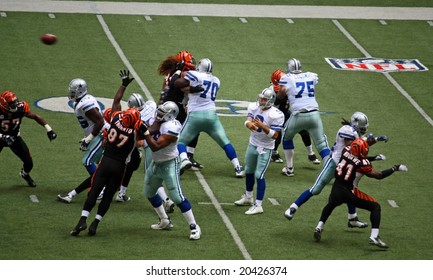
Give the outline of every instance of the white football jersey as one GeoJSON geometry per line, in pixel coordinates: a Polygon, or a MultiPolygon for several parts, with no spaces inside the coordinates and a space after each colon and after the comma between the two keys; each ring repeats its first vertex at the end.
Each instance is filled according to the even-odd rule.
{"type": "MultiPolygon", "coordinates": [[[[248,117],[251,117],[252,119],[259,118],[264,124],[272,129],[281,133],[282,128],[284,123],[284,115],[278,108],[272,107],[266,110],[262,110],[256,102],[249,104],[247,111],[248,117]]],[[[265,148],[270,149],[274,149],[275,139],[268,137],[260,128],[258,131],[251,131],[249,139],[249,143],[257,147],[265,148]]]]}
{"type": "Polygon", "coordinates": [[[318,82],[318,76],[316,73],[308,72],[297,74],[289,73],[283,76],[282,77],[279,82],[280,86],[285,86],[287,89],[286,95],[288,96],[288,100],[290,104],[290,110],[292,114],[296,114],[299,112],[305,112],[315,110],[319,110],[319,107],[315,97],[315,86],[318,82]]]}
{"type": "Polygon", "coordinates": [[[187,107],[189,112],[195,111],[216,110],[215,99],[220,86],[220,80],[215,76],[210,73],[206,73],[195,71],[188,71],[184,78],[190,81],[190,87],[198,86],[202,86],[204,89],[204,91],[196,93],[192,93],[188,94],[188,103],[187,107]]]}
{"type": "Polygon", "coordinates": [[[88,136],[93,130],[95,123],[88,119],[85,113],[94,108],[96,108],[101,115],[102,115],[102,111],[96,99],[92,96],[93,95],[87,94],[78,101],[80,102],[74,102],[74,112],[84,132],[85,136],[88,136]]]}
{"type": "Polygon", "coordinates": [[[156,104],[154,101],[148,100],[150,101],[145,102],[143,109],[140,111],[141,119],[144,122],[148,125],[152,125],[155,120],[156,114],[157,105],[156,104]]]}
{"type": "Polygon", "coordinates": [[[340,160],[343,148],[345,147],[344,139],[350,139],[354,140],[358,138],[359,138],[359,136],[355,129],[352,126],[348,125],[343,125],[338,131],[336,136],[336,140],[332,148],[332,157],[336,164],[338,164],[340,160]]]}
{"type": "MultiPolygon", "coordinates": [[[[167,161],[177,157],[179,155],[177,147],[177,141],[172,143],[158,151],[152,153],[152,158],[155,163],[167,161]]],[[[157,137],[164,134],[172,135],[178,137],[182,128],[181,124],[178,120],[174,119],[175,120],[168,121],[161,123],[160,129],[158,134],[153,135],[157,137]]]]}

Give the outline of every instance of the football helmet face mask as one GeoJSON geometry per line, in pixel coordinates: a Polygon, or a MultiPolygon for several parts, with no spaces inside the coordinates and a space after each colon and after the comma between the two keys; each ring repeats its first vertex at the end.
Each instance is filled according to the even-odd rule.
{"type": "Polygon", "coordinates": [[[75,101],[80,98],[87,94],[88,89],[87,84],[83,79],[78,78],[72,80],[69,85],[69,96],[68,94],[69,99],[75,101]]]}
{"type": "Polygon", "coordinates": [[[179,108],[178,108],[177,104],[171,101],[168,101],[158,106],[157,111],[157,115],[156,119],[160,121],[165,121],[174,120],[177,116],[179,112],[179,108]]]}
{"type": "Polygon", "coordinates": [[[212,73],[213,68],[213,64],[211,60],[207,58],[202,58],[198,63],[197,68],[198,72],[207,73],[212,73]]]}
{"type": "Polygon", "coordinates": [[[265,109],[269,108],[273,106],[276,98],[276,96],[275,92],[271,89],[269,88],[265,88],[258,96],[257,102],[259,106],[261,109],[265,109]]]}
{"type": "Polygon", "coordinates": [[[293,58],[288,61],[288,65],[287,72],[295,74],[298,74],[302,72],[301,68],[302,68],[301,62],[298,59],[294,58],[293,58]]]}
{"type": "Polygon", "coordinates": [[[176,56],[177,60],[179,61],[183,61],[184,63],[184,67],[183,69],[184,71],[195,70],[195,60],[192,54],[189,52],[185,50],[181,50],[176,56]]]}
{"type": "Polygon", "coordinates": [[[0,105],[4,112],[16,112],[18,107],[17,106],[19,101],[15,93],[11,91],[4,91],[0,96],[0,105]]]}
{"type": "Polygon", "coordinates": [[[360,112],[355,112],[351,117],[350,122],[352,127],[361,135],[365,134],[368,128],[369,123],[368,122],[368,118],[364,113],[360,112]]]}
{"type": "Polygon", "coordinates": [[[137,122],[140,121],[140,112],[135,108],[129,108],[122,113],[122,116],[121,121],[123,126],[129,128],[134,128],[137,122]]]}
{"type": "Polygon", "coordinates": [[[350,147],[350,151],[352,154],[360,159],[362,159],[366,158],[369,150],[369,146],[367,142],[363,139],[361,138],[357,138],[351,143],[350,147]]]}
{"type": "Polygon", "coordinates": [[[145,103],[144,99],[141,94],[137,93],[133,93],[129,98],[127,103],[129,108],[135,108],[140,111],[144,108],[145,103]]]}
{"type": "Polygon", "coordinates": [[[283,70],[279,70],[279,69],[273,72],[271,76],[271,80],[274,86],[275,84],[275,86],[279,85],[279,81],[284,74],[285,76],[285,72],[283,70]]]}

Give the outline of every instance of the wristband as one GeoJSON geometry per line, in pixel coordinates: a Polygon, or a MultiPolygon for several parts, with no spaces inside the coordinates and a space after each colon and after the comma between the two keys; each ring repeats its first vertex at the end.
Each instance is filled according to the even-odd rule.
{"type": "Polygon", "coordinates": [[[150,133],[147,129],[144,133],[145,136],[150,135],[150,133]]]}
{"type": "Polygon", "coordinates": [[[47,124],[44,125],[44,126],[47,131],[48,132],[52,131],[52,128],[47,124]]]}
{"type": "Polygon", "coordinates": [[[267,132],[267,136],[270,138],[274,138],[273,137],[275,134],[275,130],[270,129],[268,133],[267,132]]]}
{"type": "Polygon", "coordinates": [[[248,120],[246,120],[244,124],[247,128],[248,128],[247,124],[251,122],[248,120]]]}

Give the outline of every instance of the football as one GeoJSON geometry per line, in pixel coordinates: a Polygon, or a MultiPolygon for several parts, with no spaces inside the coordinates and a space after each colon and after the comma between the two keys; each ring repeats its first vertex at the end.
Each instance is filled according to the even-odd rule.
{"type": "Polygon", "coordinates": [[[48,45],[52,45],[56,43],[57,41],[57,37],[55,35],[51,34],[44,34],[40,36],[40,40],[45,44],[48,45]]]}

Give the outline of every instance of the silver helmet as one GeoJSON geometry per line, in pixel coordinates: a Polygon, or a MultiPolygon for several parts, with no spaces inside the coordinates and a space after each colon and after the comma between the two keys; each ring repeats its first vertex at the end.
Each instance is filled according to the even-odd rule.
{"type": "Polygon", "coordinates": [[[68,96],[70,100],[75,100],[80,98],[87,94],[88,90],[87,83],[82,79],[78,78],[72,80],[69,85],[69,94],[68,96]]]}
{"type": "Polygon", "coordinates": [[[211,60],[207,58],[202,58],[198,63],[197,67],[198,72],[208,73],[212,73],[213,68],[213,64],[211,60]]]}
{"type": "Polygon", "coordinates": [[[178,108],[177,104],[171,101],[168,101],[158,106],[157,111],[157,116],[156,118],[160,121],[165,121],[174,120],[177,116],[179,112],[179,108],[178,108]]]}
{"type": "Polygon", "coordinates": [[[298,74],[302,72],[301,68],[302,68],[301,62],[298,59],[294,58],[293,58],[288,61],[288,65],[287,72],[295,74],[298,74]]]}
{"type": "Polygon", "coordinates": [[[351,117],[350,122],[351,126],[360,134],[362,135],[365,134],[368,128],[369,123],[368,122],[368,118],[364,113],[360,112],[355,112],[351,117]]]}
{"type": "Polygon", "coordinates": [[[272,89],[268,87],[268,88],[263,89],[261,93],[258,96],[257,102],[259,106],[261,109],[265,109],[269,108],[273,106],[276,98],[276,94],[273,89],[272,89]],[[266,99],[266,101],[263,100],[266,99]]]}
{"type": "Polygon", "coordinates": [[[145,103],[144,99],[141,94],[137,93],[132,93],[130,97],[129,98],[127,103],[129,108],[135,108],[140,111],[144,108],[145,103]]]}

